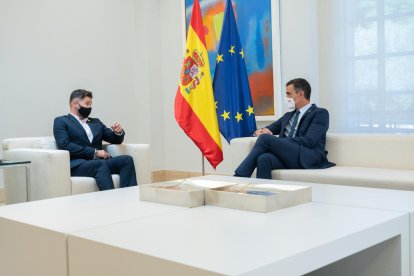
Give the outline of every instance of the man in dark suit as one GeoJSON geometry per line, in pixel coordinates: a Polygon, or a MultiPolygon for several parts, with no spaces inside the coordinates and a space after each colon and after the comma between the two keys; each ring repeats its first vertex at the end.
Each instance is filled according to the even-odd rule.
{"type": "Polygon", "coordinates": [[[84,90],[74,90],[70,96],[70,114],[55,118],[53,130],[56,142],[59,149],[66,150],[70,152],[70,167],[72,176],[87,176],[95,178],[98,186],[100,190],[106,190],[115,188],[110,174],[120,174],[120,187],[137,186],[135,169],[132,157],[127,155],[112,157],[102,148],[102,140],[114,144],[120,144],[123,142],[125,133],[120,124],[116,122],[108,129],[98,118],[89,118],[92,108],[92,92],[84,90]]]}
{"type": "Polygon", "coordinates": [[[256,130],[253,135],[258,137],[253,149],[235,171],[235,176],[247,177],[251,176],[255,168],[257,168],[257,178],[271,179],[271,171],[279,169],[312,169],[327,168],[335,164],[328,162],[325,149],[326,135],[329,125],[329,114],[327,110],[310,103],[311,87],[309,83],[304,79],[299,79],[290,80],[286,85],[286,100],[287,106],[290,111],[285,114],[278,120],[267,127],[256,130]]]}

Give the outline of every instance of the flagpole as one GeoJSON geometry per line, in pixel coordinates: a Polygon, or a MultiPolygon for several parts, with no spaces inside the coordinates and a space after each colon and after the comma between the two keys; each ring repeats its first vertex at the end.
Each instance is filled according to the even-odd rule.
{"type": "Polygon", "coordinates": [[[203,154],[201,154],[202,160],[202,176],[205,176],[205,162],[203,154]]]}

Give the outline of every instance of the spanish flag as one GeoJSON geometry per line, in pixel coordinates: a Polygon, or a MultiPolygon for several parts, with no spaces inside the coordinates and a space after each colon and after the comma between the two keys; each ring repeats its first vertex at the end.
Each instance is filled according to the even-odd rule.
{"type": "Polygon", "coordinates": [[[213,94],[209,63],[205,40],[202,20],[200,8],[198,0],[194,0],[194,4],[188,32],[185,55],[180,76],[180,82],[177,91],[175,101],[175,117],[179,125],[198,147],[214,169],[223,159],[223,154],[216,112],[216,108],[213,94]]]}

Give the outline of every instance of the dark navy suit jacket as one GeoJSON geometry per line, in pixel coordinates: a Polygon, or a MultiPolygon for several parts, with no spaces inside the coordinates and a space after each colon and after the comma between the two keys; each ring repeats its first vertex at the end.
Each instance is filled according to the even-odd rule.
{"type": "MultiPolygon", "coordinates": [[[[314,103],[303,115],[298,125],[295,137],[291,138],[292,141],[300,145],[300,163],[304,169],[314,169],[330,167],[336,165],[327,161],[327,151],[325,151],[326,133],[329,127],[329,114],[326,109],[317,107],[314,103]]],[[[275,135],[278,135],[282,138],[286,138],[284,131],[291,117],[294,116],[295,111],[285,113],[279,120],[266,127],[275,135]]]]}
{"type": "Polygon", "coordinates": [[[88,160],[94,159],[95,154],[95,150],[102,150],[102,141],[114,144],[121,144],[123,141],[125,133],[124,132],[120,135],[115,134],[112,129],[108,128],[97,118],[88,118],[87,122],[93,134],[93,139],[91,143],[87,136],[86,132],[82,126],[74,116],[69,114],[55,118],[53,130],[58,149],[70,151],[70,166],[73,168],[88,160]]]}

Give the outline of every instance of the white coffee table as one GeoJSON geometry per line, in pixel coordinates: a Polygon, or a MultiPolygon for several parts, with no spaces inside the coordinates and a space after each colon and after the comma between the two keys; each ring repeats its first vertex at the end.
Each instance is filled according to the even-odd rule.
{"type": "Polygon", "coordinates": [[[9,276],[19,275],[30,276],[68,276],[67,235],[72,232],[83,229],[90,229],[109,224],[163,214],[187,210],[185,208],[139,201],[139,196],[137,187],[120,189],[78,195],[4,206],[0,206],[0,275],[9,276]]]}
{"type": "Polygon", "coordinates": [[[207,206],[190,209],[184,212],[178,212],[150,217],[77,232],[70,234],[68,239],[69,253],[69,271],[71,276],[108,275],[237,275],[300,275],[311,272],[338,261],[338,266],[334,265],[335,275],[409,275],[409,218],[408,213],[323,203],[308,203],[266,214],[207,206]],[[362,251],[364,253],[345,264],[340,261],[362,251]],[[391,274],[383,274],[387,270],[391,274]],[[340,266],[342,271],[336,270],[340,266]]]}
{"type": "Polygon", "coordinates": [[[201,179],[206,178],[214,180],[229,181],[237,181],[241,183],[270,183],[281,184],[304,185],[308,185],[312,187],[312,202],[318,202],[327,203],[378,209],[385,210],[393,210],[406,212],[410,213],[410,275],[414,275],[414,191],[408,191],[385,189],[368,188],[364,187],[351,186],[335,185],[311,183],[274,180],[267,180],[252,178],[236,178],[228,176],[223,176],[213,175],[211,176],[198,177],[201,179]]]}
{"type": "Polygon", "coordinates": [[[281,272],[283,276],[305,273],[334,262],[334,267],[342,266],[358,268],[352,255],[363,250],[362,259],[376,260],[365,268],[369,272],[381,270],[386,266],[395,274],[408,275],[408,213],[404,211],[375,210],[371,208],[343,206],[330,203],[311,203],[266,214],[241,211],[207,206],[191,209],[139,201],[138,187],[59,198],[0,207],[0,275],[40,275],[44,276],[75,275],[135,275],[150,271],[154,272],[172,268],[183,272],[211,274],[216,271],[239,274],[281,272]],[[110,271],[121,268],[133,270],[131,274],[110,271]],[[96,257],[81,252],[90,252],[96,250],[96,257]],[[100,272],[96,274],[86,274],[92,271],[100,272]],[[135,263],[137,259],[141,265],[137,267],[135,263]],[[106,267],[106,271],[99,270],[106,267]]]}

